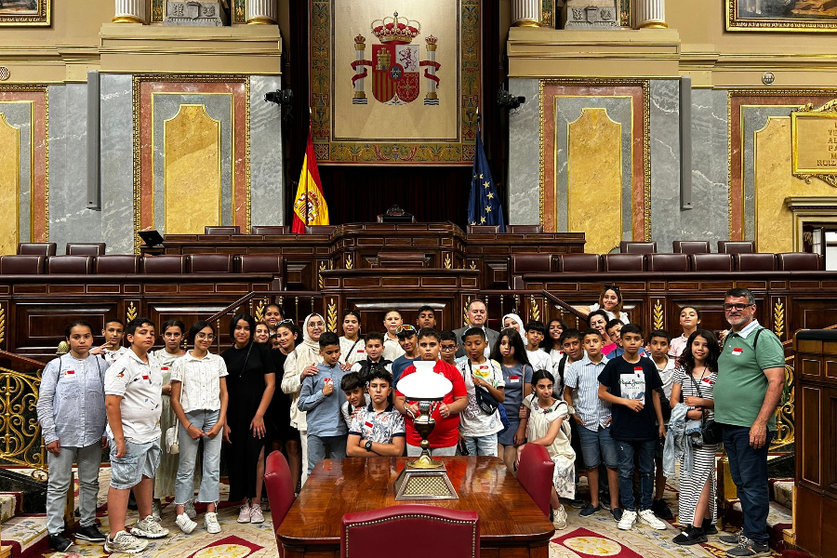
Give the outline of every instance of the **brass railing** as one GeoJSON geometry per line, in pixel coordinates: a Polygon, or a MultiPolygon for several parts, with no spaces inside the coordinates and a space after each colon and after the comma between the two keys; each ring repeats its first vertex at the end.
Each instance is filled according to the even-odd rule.
{"type": "Polygon", "coordinates": [[[34,374],[15,371],[4,367],[0,367],[0,385],[2,389],[0,396],[0,434],[3,438],[3,445],[0,449],[0,459],[5,464],[16,465],[34,469],[33,473],[45,472],[47,468],[45,451],[36,409],[42,370],[37,370],[34,374]]]}

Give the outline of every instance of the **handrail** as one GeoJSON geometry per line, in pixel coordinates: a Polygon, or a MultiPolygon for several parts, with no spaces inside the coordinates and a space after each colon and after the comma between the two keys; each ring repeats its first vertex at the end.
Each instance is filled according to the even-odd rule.
{"type": "Polygon", "coordinates": [[[14,353],[0,349],[0,359],[7,359],[11,361],[16,361],[22,364],[39,368],[43,368],[44,362],[33,359],[14,353]]]}
{"type": "Polygon", "coordinates": [[[486,296],[494,295],[499,296],[523,296],[530,297],[539,295],[559,306],[567,312],[575,316],[579,319],[585,321],[587,320],[587,314],[580,311],[558,297],[546,290],[504,289],[497,290],[481,290],[479,295],[486,296]]]}

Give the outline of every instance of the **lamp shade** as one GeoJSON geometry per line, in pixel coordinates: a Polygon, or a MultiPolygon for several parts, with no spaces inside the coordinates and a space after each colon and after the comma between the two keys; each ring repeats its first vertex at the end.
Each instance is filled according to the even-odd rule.
{"type": "Polygon", "coordinates": [[[452,389],[452,383],[447,378],[440,374],[435,373],[433,369],[436,363],[435,361],[415,361],[416,372],[401,378],[397,384],[397,388],[407,399],[416,401],[423,400],[427,401],[442,400],[452,389]]]}

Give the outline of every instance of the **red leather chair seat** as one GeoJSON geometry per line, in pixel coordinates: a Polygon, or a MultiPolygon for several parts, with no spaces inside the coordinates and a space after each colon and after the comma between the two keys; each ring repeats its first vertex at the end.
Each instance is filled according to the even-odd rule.
{"type": "Polygon", "coordinates": [[[527,443],[522,450],[518,467],[517,479],[548,519],[550,516],[550,500],[553,472],[555,464],[550,458],[545,447],[537,444],[527,443]]]}
{"type": "Polygon", "coordinates": [[[284,456],[280,451],[276,450],[268,455],[265,466],[264,483],[270,505],[273,526],[280,557],[284,557],[284,551],[278,536],[279,528],[294,500],[294,488],[289,466],[284,456]]]}

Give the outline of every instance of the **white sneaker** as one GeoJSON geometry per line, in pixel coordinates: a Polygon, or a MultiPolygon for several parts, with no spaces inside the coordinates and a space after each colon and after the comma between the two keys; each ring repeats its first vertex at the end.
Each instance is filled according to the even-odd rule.
{"type": "Polygon", "coordinates": [[[248,502],[245,502],[240,508],[240,512],[237,521],[239,523],[250,523],[251,519],[251,508],[248,502]]]}
{"type": "Polygon", "coordinates": [[[651,509],[647,509],[639,511],[639,517],[641,521],[647,524],[651,527],[655,529],[662,530],[666,530],[666,523],[657,518],[651,509]]]}
{"type": "Polygon", "coordinates": [[[621,530],[628,530],[632,529],[636,521],[637,515],[636,511],[624,510],[622,517],[617,526],[621,530]]]}
{"type": "Polygon", "coordinates": [[[148,546],[148,541],[141,540],[129,534],[125,531],[119,531],[113,538],[107,537],[104,543],[104,551],[107,553],[119,553],[136,554],[144,551],[148,546]]]}
{"type": "Polygon", "coordinates": [[[212,534],[216,534],[221,532],[221,527],[218,521],[217,517],[217,513],[213,512],[207,512],[205,515],[205,527],[208,533],[212,534]]]}
{"type": "Polygon", "coordinates": [[[186,515],[191,519],[195,519],[197,514],[195,508],[193,500],[188,500],[184,507],[186,515]]]}
{"type": "Polygon", "coordinates": [[[169,531],[161,526],[157,521],[155,521],[152,515],[148,515],[147,517],[137,522],[131,530],[131,534],[135,536],[152,539],[162,538],[168,535],[169,531]]]}
{"type": "Polygon", "coordinates": [[[567,514],[565,510],[563,504],[558,508],[553,510],[553,526],[558,530],[565,529],[567,526],[567,514]]]}
{"type": "Polygon", "coordinates": [[[264,518],[261,507],[260,505],[256,504],[251,507],[251,512],[250,523],[264,523],[264,518]]]}
{"type": "Polygon", "coordinates": [[[197,526],[197,523],[190,519],[185,512],[176,516],[175,524],[180,528],[183,533],[188,534],[192,533],[197,526]]]}

